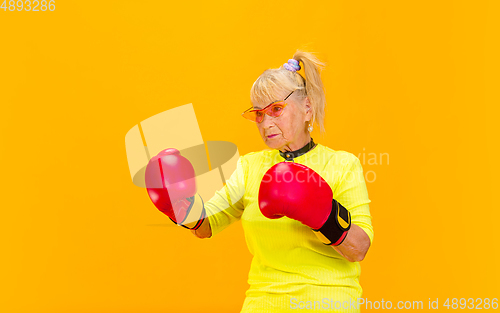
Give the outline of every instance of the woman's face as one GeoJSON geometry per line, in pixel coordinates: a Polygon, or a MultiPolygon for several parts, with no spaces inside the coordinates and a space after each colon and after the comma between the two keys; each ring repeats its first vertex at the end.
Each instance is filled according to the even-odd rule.
{"type": "MultiPolygon", "coordinates": [[[[293,151],[301,148],[309,142],[310,138],[307,128],[308,124],[312,117],[312,110],[308,97],[300,100],[293,94],[286,100],[287,106],[283,109],[283,113],[278,117],[272,117],[266,114],[262,122],[257,124],[261,136],[265,143],[269,148],[282,150],[293,151]]],[[[270,104],[266,104],[255,104],[254,109],[261,109],[270,104]]],[[[283,99],[288,93],[277,95],[276,99],[283,99]]]]}

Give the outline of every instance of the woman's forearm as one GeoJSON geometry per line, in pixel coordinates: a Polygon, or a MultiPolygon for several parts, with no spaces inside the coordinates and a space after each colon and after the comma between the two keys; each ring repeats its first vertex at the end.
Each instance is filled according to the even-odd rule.
{"type": "Polygon", "coordinates": [[[351,224],[351,227],[346,236],[346,237],[341,245],[331,247],[335,250],[349,261],[352,262],[359,262],[363,260],[370,246],[370,240],[367,234],[358,226],[354,224],[351,224]]]}
{"type": "Polygon", "coordinates": [[[207,238],[211,237],[212,233],[210,225],[208,218],[205,218],[200,226],[197,230],[191,230],[192,234],[199,238],[207,238]]]}

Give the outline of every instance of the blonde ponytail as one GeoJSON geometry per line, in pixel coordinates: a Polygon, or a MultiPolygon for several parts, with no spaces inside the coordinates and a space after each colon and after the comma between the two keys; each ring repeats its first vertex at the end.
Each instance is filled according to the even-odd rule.
{"type": "Polygon", "coordinates": [[[313,123],[316,122],[319,126],[321,131],[324,132],[324,124],[326,100],[323,83],[321,78],[320,71],[325,68],[325,64],[319,60],[316,56],[311,53],[297,50],[293,57],[296,60],[302,62],[305,75],[306,86],[306,94],[312,105],[314,114],[313,115],[313,123]]]}

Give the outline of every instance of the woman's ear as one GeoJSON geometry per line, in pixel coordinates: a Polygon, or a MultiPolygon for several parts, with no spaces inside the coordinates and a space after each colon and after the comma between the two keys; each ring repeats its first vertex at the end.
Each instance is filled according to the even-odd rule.
{"type": "Polygon", "coordinates": [[[310,102],[308,97],[306,97],[305,100],[306,118],[307,123],[308,122],[311,121],[313,114],[313,108],[311,103],[310,102]]]}

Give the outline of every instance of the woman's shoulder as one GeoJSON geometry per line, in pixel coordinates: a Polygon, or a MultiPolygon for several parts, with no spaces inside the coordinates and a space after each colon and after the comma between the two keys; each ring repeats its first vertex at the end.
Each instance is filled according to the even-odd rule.
{"type": "Polygon", "coordinates": [[[359,160],[357,156],[356,157],[353,153],[343,150],[335,150],[329,147],[319,144],[318,143],[318,147],[320,148],[320,153],[322,153],[329,162],[336,164],[346,165],[357,161],[355,160],[359,160]]]}
{"type": "Polygon", "coordinates": [[[254,152],[250,152],[241,156],[242,160],[249,163],[260,162],[264,162],[265,160],[269,160],[275,158],[277,154],[277,150],[273,149],[274,150],[268,149],[263,150],[254,152]]]}

